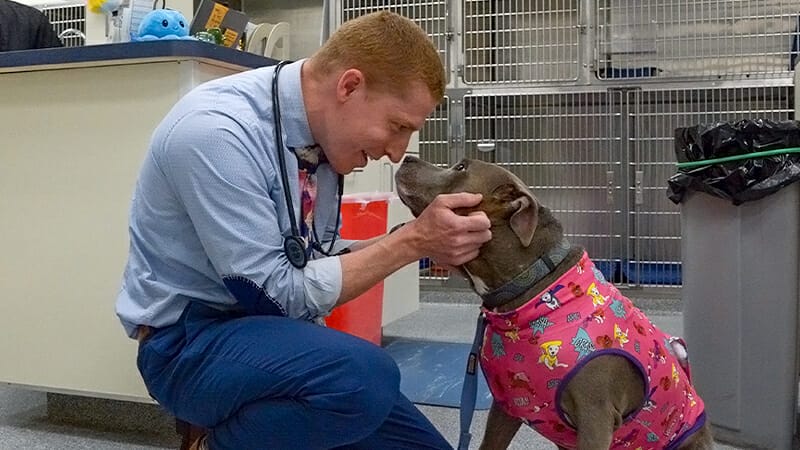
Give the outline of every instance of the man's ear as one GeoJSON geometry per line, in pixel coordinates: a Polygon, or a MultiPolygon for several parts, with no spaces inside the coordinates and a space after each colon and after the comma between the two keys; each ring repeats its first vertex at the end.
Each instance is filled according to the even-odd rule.
{"type": "Polygon", "coordinates": [[[538,202],[535,197],[531,194],[527,187],[523,186],[518,183],[502,185],[493,192],[494,197],[508,205],[511,215],[509,221],[510,227],[519,239],[523,246],[527,248],[530,244],[538,224],[538,202]]]}
{"type": "Polygon", "coordinates": [[[337,83],[337,99],[341,102],[347,101],[359,88],[363,88],[365,80],[363,74],[360,70],[353,68],[344,71],[340,76],[337,83]]]}

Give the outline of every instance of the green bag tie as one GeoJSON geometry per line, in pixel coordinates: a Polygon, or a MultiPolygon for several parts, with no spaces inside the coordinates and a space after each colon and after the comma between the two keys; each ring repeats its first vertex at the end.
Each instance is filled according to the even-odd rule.
{"type": "Polygon", "coordinates": [[[764,151],[718,158],[706,160],[677,163],[677,169],[686,169],[728,162],[765,157],[789,153],[800,153],[800,147],[796,147],[794,148],[780,149],[764,151]]]}

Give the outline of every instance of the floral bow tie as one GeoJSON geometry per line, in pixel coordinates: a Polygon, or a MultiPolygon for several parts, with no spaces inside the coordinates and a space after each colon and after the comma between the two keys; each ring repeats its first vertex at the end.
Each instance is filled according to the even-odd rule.
{"type": "Polygon", "coordinates": [[[322,163],[327,162],[326,156],[318,144],[315,144],[310,146],[295,149],[295,153],[298,159],[299,169],[308,171],[310,173],[315,173],[318,166],[322,163]]]}
{"type": "Polygon", "coordinates": [[[317,181],[316,170],[320,164],[327,161],[323,152],[320,146],[316,145],[295,149],[298,160],[299,170],[299,181],[301,197],[301,214],[300,233],[306,244],[306,248],[310,248],[309,243],[313,242],[313,224],[314,208],[317,195],[317,181]]]}

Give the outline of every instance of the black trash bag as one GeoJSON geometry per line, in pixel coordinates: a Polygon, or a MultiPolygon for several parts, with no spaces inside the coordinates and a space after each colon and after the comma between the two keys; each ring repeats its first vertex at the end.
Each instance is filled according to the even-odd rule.
{"type": "MultiPolygon", "coordinates": [[[[682,169],[668,180],[668,198],[676,204],[681,203],[689,192],[704,192],[730,201],[735,205],[765,197],[800,179],[800,153],[788,152],[765,156],[761,156],[682,169]]],[[[774,150],[795,149],[800,147],[800,121],[775,121],[757,119],[699,125],[675,129],[675,152],[679,163],[708,160],[774,150]]]]}

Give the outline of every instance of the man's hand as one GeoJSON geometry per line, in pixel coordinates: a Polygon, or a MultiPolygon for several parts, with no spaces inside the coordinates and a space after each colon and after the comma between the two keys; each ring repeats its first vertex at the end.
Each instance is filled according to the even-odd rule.
{"type": "Polygon", "coordinates": [[[371,241],[370,245],[350,247],[355,251],[339,256],[342,267],[342,290],[336,305],[340,305],[356,297],[395,271],[426,256],[432,258],[439,264],[451,266],[459,266],[477,257],[481,246],[491,238],[490,221],[484,212],[475,212],[467,216],[460,216],[452,211],[458,208],[469,208],[478,205],[482,198],[480,194],[460,193],[439,195],[418,217],[393,233],[371,241]]]}
{"type": "Polygon", "coordinates": [[[459,266],[477,257],[481,246],[491,239],[490,221],[484,212],[480,211],[473,212],[466,216],[460,216],[453,212],[454,209],[472,207],[478,205],[483,197],[479,194],[463,193],[445,194],[437,196],[418,218],[402,228],[409,228],[408,232],[413,231],[415,236],[414,245],[421,255],[430,257],[439,264],[451,266],[459,266]]]}

